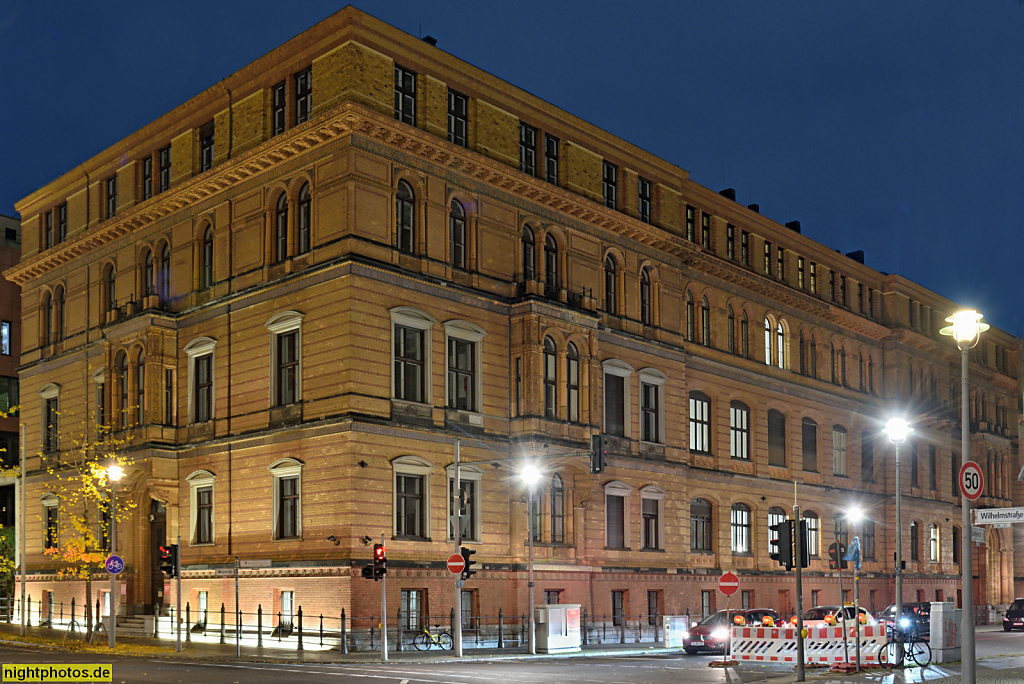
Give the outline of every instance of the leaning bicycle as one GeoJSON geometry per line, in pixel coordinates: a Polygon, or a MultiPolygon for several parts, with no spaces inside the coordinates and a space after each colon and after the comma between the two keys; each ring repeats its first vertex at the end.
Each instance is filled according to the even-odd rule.
{"type": "Polygon", "coordinates": [[[932,655],[929,643],[920,638],[916,629],[909,626],[901,630],[888,625],[887,630],[888,641],[878,656],[881,665],[888,667],[902,667],[906,665],[914,664],[920,667],[926,667],[930,664],[932,655]]]}
{"type": "Polygon", "coordinates": [[[448,632],[442,630],[434,633],[430,632],[428,627],[424,626],[423,630],[414,637],[413,644],[419,650],[427,650],[435,646],[443,650],[451,650],[453,647],[453,640],[451,636],[448,632]]]}

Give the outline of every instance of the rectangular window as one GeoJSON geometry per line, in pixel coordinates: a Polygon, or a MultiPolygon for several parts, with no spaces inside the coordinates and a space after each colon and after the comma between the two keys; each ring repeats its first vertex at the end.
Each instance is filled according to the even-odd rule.
{"type": "Polygon", "coordinates": [[[642,441],[655,442],[660,442],[659,417],[659,385],[641,383],[641,409],[642,431],[642,441]]]}
{"type": "Polygon", "coordinates": [[[768,413],[768,459],[769,465],[781,467],[785,467],[786,463],[785,434],[785,415],[779,411],[771,410],[768,413]]]}
{"type": "MultiPolygon", "coordinates": [[[[460,478],[461,501],[460,506],[460,516],[466,519],[461,522],[461,540],[480,541],[477,534],[477,523],[479,506],[477,496],[477,481],[460,478]]],[[[449,477],[448,482],[448,501],[451,502],[454,497],[454,477],[449,477]]],[[[451,518],[449,518],[448,531],[448,539],[454,539],[454,531],[451,518]]]]}
{"type": "Polygon", "coordinates": [[[911,443],[909,447],[910,475],[910,487],[919,487],[919,467],[917,449],[917,444],[911,443]]]}
{"type": "Polygon", "coordinates": [[[298,331],[293,330],[288,332],[276,335],[276,372],[277,406],[283,406],[297,402],[299,361],[298,352],[298,331]]]}
{"type": "Polygon", "coordinates": [[[772,276],[772,266],[771,255],[772,243],[766,241],[764,244],[764,271],[765,275],[772,276]]]}
{"type": "Polygon", "coordinates": [[[552,184],[557,185],[559,181],[559,162],[558,158],[559,152],[559,139],[549,134],[545,134],[546,181],[552,184]]]}
{"type": "Polygon", "coordinates": [[[197,499],[196,506],[196,522],[195,543],[200,544],[213,543],[213,490],[212,486],[199,487],[195,490],[197,499]]]}
{"type": "Polygon", "coordinates": [[[209,170],[213,165],[214,151],[214,121],[211,120],[202,126],[199,133],[200,149],[200,170],[203,171],[209,170]]]}
{"type": "Polygon", "coordinates": [[[419,329],[396,325],[394,335],[394,366],[395,398],[403,400],[422,403],[424,399],[424,332],[419,329]]]}
{"type": "Polygon", "coordinates": [[[848,305],[847,296],[846,277],[841,274],[839,278],[840,286],[840,301],[841,305],[845,307],[848,305]]]}
{"type": "Polygon", "coordinates": [[[116,174],[107,179],[105,184],[106,202],[106,218],[111,218],[116,214],[117,208],[117,179],[116,174]]]}
{"type": "Polygon", "coordinates": [[[816,424],[808,419],[804,419],[802,426],[802,442],[803,470],[813,472],[818,472],[817,457],[817,428],[816,424]]]}
{"type": "Polygon", "coordinates": [[[419,631],[423,629],[422,617],[424,610],[424,590],[409,590],[403,589],[401,592],[401,607],[402,619],[407,630],[412,631],[419,631]]]}
{"type": "Polygon", "coordinates": [[[142,160],[142,196],[144,200],[151,198],[153,194],[153,160],[151,156],[142,160]]]}
{"type": "Polygon", "coordinates": [[[874,306],[873,289],[868,287],[867,298],[867,313],[869,317],[874,318],[874,306]]]}
{"type": "Polygon", "coordinates": [[[686,240],[693,242],[695,239],[695,211],[694,207],[687,205],[686,210],[686,240]]]}
{"type": "Polygon", "coordinates": [[[169,144],[167,147],[160,149],[158,153],[159,157],[159,192],[163,192],[169,189],[171,180],[171,147],[169,144]]]}
{"type": "Polygon", "coordinates": [[[643,549],[660,549],[658,532],[659,524],[659,503],[657,499],[642,499],[642,514],[643,544],[643,549]]]}
{"type": "Polygon", "coordinates": [[[617,166],[609,162],[605,161],[603,165],[603,193],[604,203],[608,208],[617,209],[617,166]]]}
{"type": "Polygon", "coordinates": [[[777,250],[777,275],[780,280],[785,280],[786,277],[785,272],[785,249],[780,246],[777,250]]]}
{"type": "Polygon", "coordinates": [[[820,600],[820,590],[815,589],[811,591],[811,607],[818,607],[820,600]]]}
{"type": "Polygon", "coordinates": [[[847,431],[833,428],[833,467],[834,475],[840,477],[847,477],[847,431]]]}
{"type": "Polygon", "coordinates": [[[604,377],[604,404],[605,432],[612,435],[625,436],[625,410],[624,395],[625,389],[623,377],[614,374],[606,373],[604,377]]]}
{"type": "Polygon", "coordinates": [[[741,236],[741,262],[745,267],[750,267],[749,233],[746,231],[742,231],[741,236]]]}
{"type": "MultiPolygon", "coordinates": [[[[17,409],[19,401],[19,382],[18,378],[12,377],[4,377],[0,376],[0,412],[5,414],[13,408],[17,409]]],[[[17,411],[15,413],[11,415],[17,415],[17,411]]]]}
{"type": "Polygon", "coordinates": [[[67,203],[65,202],[57,207],[57,242],[63,242],[67,236],[68,224],[67,203]]]}
{"type": "Polygon", "coordinates": [[[701,590],[701,613],[702,619],[705,619],[711,615],[714,609],[712,596],[712,592],[707,590],[701,590]]]}
{"type": "Polygon", "coordinates": [[[646,223],[650,223],[651,219],[650,215],[651,187],[650,181],[640,177],[638,185],[638,215],[640,220],[646,223]]]}
{"type": "Polygon", "coordinates": [[[689,430],[690,434],[689,447],[691,452],[710,453],[710,405],[708,401],[702,398],[691,395],[689,400],[690,406],[689,430]]]}
{"type": "Polygon", "coordinates": [[[97,435],[101,436],[107,429],[106,421],[105,406],[104,383],[97,383],[96,388],[96,411],[95,418],[97,435]]]}
{"type": "Polygon", "coordinates": [[[45,545],[45,549],[58,548],[59,544],[59,507],[55,504],[45,506],[46,528],[45,545]]]}
{"type": "Polygon", "coordinates": [[[199,423],[208,421],[212,419],[212,385],[213,381],[212,370],[212,353],[195,357],[194,362],[194,422],[199,423]]]}
{"type": "Polygon", "coordinates": [[[874,461],[873,446],[874,442],[872,434],[866,431],[862,433],[861,441],[862,463],[862,481],[868,483],[873,482],[874,478],[874,461]]]}
{"type": "Polygon", "coordinates": [[[522,359],[517,357],[515,360],[515,396],[516,416],[522,416],[522,359]]]}
{"type": "Polygon", "coordinates": [[[544,590],[545,604],[547,605],[555,605],[559,604],[561,590],[544,590]]]}
{"type": "Polygon", "coordinates": [[[425,502],[423,496],[424,477],[417,475],[406,475],[398,474],[396,478],[396,497],[397,501],[396,522],[396,535],[420,538],[424,538],[424,510],[425,502]]]}
{"type": "Polygon", "coordinates": [[[523,172],[533,177],[536,173],[536,128],[524,123],[520,122],[519,127],[520,143],[519,141],[520,169],[523,172]]]}
{"type": "Polygon", "coordinates": [[[44,216],[44,231],[42,243],[47,250],[54,245],[53,238],[53,215],[52,211],[47,211],[44,216]]]}
{"type": "Polygon", "coordinates": [[[272,121],[273,131],[272,135],[277,135],[283,133],[286,128],[286,82],[282,81],[272,87],[272,121]]]}
{"type": "Polygon", "coordinates": [[[817,264],[811,261],[810,268],[810,290],[811,294],[817,294],[817,264]]]}
{"type": "Polygon", "coordinates": [[[280,623],[283,629],[292,630],[292,620],[295,608],[295,600],[294,591],[282,591],[280,596],[281,600],[280,623]]]}
{"type": "Polygon", "coordinates": [[[875,521],[867,520],[862,521],[862,541],[861,550],[862,558],[866,560],[875,560],[875,521]]]}
{"type": "Polygon", "coordinates": [[[735,260],[735,226],[731,225],[727,225],[727,259],[731,260],[735,260]]]}
{"type": "Polygon", "coordinates": [[[928,448],[929,454],[929,488],[933,491],[937,490],[937,458],[936,447],[930,444],[928,448]]]}
{"type": "MultiPolygon", "coordinates": [[[[473,615],[474,617],[473,605],[474,597],[477,591],[464,589],[460,592],[461,600],[462,626],[467,630],[473,628],[473,615]]],[[[479,629],[479,623],[475,626],[479,629]]]]}
{"type": "Polygon", "coordinates": [[[749,610],[751,605],[751,592],[746,590],[741,592],[741,608],[744,610],[749,610]]]}
{"type": "Polygon", "coordinates": [[[612,602],[613,624],[615,626],[620,626],[624,625],[625,595],[625,591],[612,591],[612,602]]]}
{"type": "Polygon", "coordinates": [[[606,494],[606,525],[607,547],[614,549],[621,549],[625,548],[625,526],[624,522],[625,512],[625,497],[610,494],[606,494]]]}
{"type": "Polygon", "coordinates": [[[797,273],[798,277],[798,289],[804,289],[805,285],[805,265],[803,257],[798,257],[797,261],[798,271],[797,273]]]}
{"type": "Polygon", "coordinates": [[[58,447],[59,418],[58,403],[58,397],[50,397],[45,400],[44,410],[45,414],[44,433],[44,451],[50,453],[57,451],[58,447]]]}
{"type": "Polygon", "coordinates": [[[292,538],[298,537],[298,507],[299,501],[298,480],[297,476],[277,478],[278,494],[278,510],[277,539],[292,538]]]}
{"type": "Polygon", "coordinates": [[[467,147],[468,113],[468,97],[449,88],[448,93],[448,141],[463,147],[467,147]]]}
{"type": "Polygon", "coordinates": [[[164,425],[173,425],[174,392],[173,394],[173,369],[165,369],[164,376],[164,425]]]}
{"type": "Polygon", "coordinates": [[[710,249],[710,239],[711,235],[710,220],[710,215],[706,213],[702,213],[702,221],[701,242],[703,249],[710,249]]]}
{"type": "Polygon", "coordinates": [[[294,75],[295,82],[296,100],[296,126],[310,119],[311,114],[312,104],[312,81],[311,66],[294,75]]]}
{"type": "Polygon", "coordinates": [[[749,409],[742,405],[734,405],[730,407],[730,457],[745,460],[750,460],[749,445],[749,409]]]}
{"type": "Polygon", "coordinates": [[[655,590],[648,590],[647,595],[648,599],[647,603],[648,617],[648,624],[651,626],[658,626],[661,614],[660,607],[660,592],[655,590]]]}
{"type": "Polygon", "coordinates": [[[394,110],[395,118],[404,123],[414,126],[416,125],[416,74],[401,67],[396,64],[394,74],[395,83],[394,94],[394,110]]]}
{"type": "Polygon", "coordinates": [[[475,343],[457,338],[448,338],[448,404],[449,408],[466,411],[476,411],[475,390],[475,358],[476,354],[475,343]]]}
{"type": "Polygon", "coordinates": [[[959,480],[959,473],[962,466],[959,454],[953,453],[951,457],[951,473],[954,475],[951,477],[952,489],[952,495],[955,500],[960,496],[958,480],[959,480]]]}

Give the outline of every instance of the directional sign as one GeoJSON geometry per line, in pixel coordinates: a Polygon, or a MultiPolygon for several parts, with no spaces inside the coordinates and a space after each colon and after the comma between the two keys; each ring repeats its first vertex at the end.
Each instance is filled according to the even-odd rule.
{"type": "Polygon", "coordinates": [[[738,578],[733,572],[726,572],[721,577],[719,581],[719,590],[727,596],[731,596],[737,592],[739,585],[738,578]]]}
{"type": "Polygon", "coordinates": [[[1013,523],[1024,523],[1024,507],[1016,507],[1014,508],[980,509],[974,509],[974,525],[991,524],[998,528],[1001,525],[1009,525],[1013,523]]]}
{"type": "Polygon", "coordinates": [[[116,555],[111,555],[106,558],[104,566],[108,573],[113,574],[120,574],[124,569],[124,562],[122,558],[116,555]]]}
{"type": "Polygon", "coordinates": [[[239,560],[239,568],[266,568],[271,567],[271,561],[268,559],[248,559],[244,560],[239,560]]]}
{"type": "Polygon", "coordinates": [[[235,568],[215,568],[215,576],[220,577],[235,577],[235,568]]]}
{"type": "Polygon", "coordinates": [[[976,463],[972,461],[965,462],[960,470],[959,477],[960,491],[965,498],[971,501],[975,501],[980,497],[984,487],[984,476],[981,467],[976,463]]]}
{"type": "Polygon", "coordinates": [[[447,560],[447,568],[450,573],[455,574],[461,574],[465,568],[465,560],[461,554],[451,554],[447,560]]]}

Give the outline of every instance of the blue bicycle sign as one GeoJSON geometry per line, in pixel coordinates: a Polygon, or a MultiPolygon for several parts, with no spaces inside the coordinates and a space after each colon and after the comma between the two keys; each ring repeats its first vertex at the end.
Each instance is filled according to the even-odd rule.
{"type": "Polygon", "coordinates": [[[124,569],[125,564],[123,560],[120,556],[112,555],[106,558],[104,566],[107,572],[111,574],[120,574],[124,569]]]}

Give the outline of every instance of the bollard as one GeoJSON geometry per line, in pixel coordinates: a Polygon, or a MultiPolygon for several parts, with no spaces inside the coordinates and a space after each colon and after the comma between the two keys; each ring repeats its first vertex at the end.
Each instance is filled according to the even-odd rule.
{"type": "MultiPolygon", "coordinates": [[[[225,605],[222,601],[222,605],[220,611],[220,636],[219,643],[224,644],[225,642],[225,605]]],[[[205,624],[204,623],[204,634],[205,632],[205,624]]]]}
{"type": "Polygon", "coordinates": [[[70,630],[73,634],[75,631],[75,615],[76,599],[72,597],[71,604],[71,617],[70,630]]]}
{"type": "Polygon", "coordinates": [[[341,632],[340,645],[339,647],[342,653],[347,655],[348,651],[346,623],[346,612],[343,607],[341,614],[340,622],[341,626],[341,632]]]}
{"type": "Polygon", "coordinates": [[[263,645],[262,626],[262,609],[261,604],[258,604],[257,617],[257,646],[261,649],[263,645]]]}
{"type": "Polygon", "coordinates": [[[450,615],[449,617],[450,621],[449,628],[449,633],[454,635],[455,615],[455,611],[453,607],[450,611],[450,615]]]}
{"type": "Polygon", "coordinates": [[[503,638],[503,611],[500,607],[498,617],[498,626],[497,649],[504,649],[503,638]]]}
{"type": "Polygon", "coordinates": [[[297,612],[298,624],[298,634],[297,651],[303,651],[303,630],[302,613],[302,609],[300,605],[297,612]]]}
{"type": "Polygon", "coordinates": [[[587,628],[587,609],[583,608],[581,615],[581,627],[582,645],[588,645],[587,628]]]}
{"type": "Polygon", "coordinates": [[[370,628],[371,646],[371,650],[375,650],[375,643],[374,636],[375,638],[374,625],[374,618],[371,614],[370,618],[370,628]]]}
{"type": "Polygon", "coordinates": [[[620,644],[626,644],[625,632],[627,620],[624,613],[620,616],[620,626],[619,624],[620,632],[620,644]]]}
{"type": "Polygon", "coordinates": [[[402,630],[401,609],[399,608],[397,612],[396,623],[396,652],[402,652],[402,630]]]}
{"type": "Polygon", "coordinates": [[[607,616],[602,614],[602,633],[601,642],[602,644],[606,642],[607,622],[607,616]]]}
{"type": "Polygon", "coordinates": [[[189,642],[191,641],[191,630],[190,607],[190,602],[186,602],[185,615],[185,625],[186,641],[189,642]]]}
{"type": "MultiPolygon", "coordinates": [[[[26,626],[31,627],[31,610],[32,600],[30,594],[27,597],[27,602],[25,611],[26,613],[26,626]]],[[[97,607],[99,603],[97,600],[97,607]]]]}
{"type": "Polygon", "coordinates": [[[158,604],[154,604],[154,631],[153,638],[159,638],[159,630],[160,612],[158,604]]]}
{"type": "Polygon", "coordinates": [[[94,615],[94,619],[97,627],[102,624],[102,619],[100,607],[100,602],[98,599],[96,602],[96,611],[94,615]]]}
{"type": "Polygon", "coordinates": [[[319,644],[322,648],[323,644],[323,614],[321,613],[319,617],[319,644]]]}
{"type": "Polygon", "coordinates": [[[635,643],[642,642],[642,614],[638,614],[638,621],[637,634],[635,643]]]}
{"type": "Polygon", "coordinates": [[[279,611],[277,615],[278,622],[277,623],[277,629],[279,643],[281,641],[282,637],[283,628],[281,620],[281,612],[279,611]]]}

